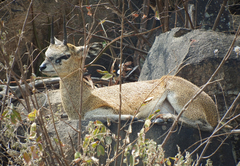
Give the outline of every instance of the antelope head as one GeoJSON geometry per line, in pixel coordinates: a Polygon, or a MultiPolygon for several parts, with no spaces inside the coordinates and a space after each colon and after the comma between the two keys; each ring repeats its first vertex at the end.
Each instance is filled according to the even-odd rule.
{"type": "MultiPolygon", "coordinates": [[[[65,17],[64,19],[64,29],[63,27],[64,33],[64,37],[63,41],[61,41],[54,37],[54,31],[53,22],[52,20],[51,35],[50,44],[45,53],[46,57],[45,59],[40,66],[40,71],[44,74],[51,76],[57,76],[64,77],[73,72],[74,72],[80,68],[82,63],[84,51],[85,49],[89,49],[87,45],[84,49],[84,46],[75,46],[71,44],[67,43],[67,37],[66,28],[65,17]]],[[[91,45],[88,52],[96,55],[102,48],[102,43],[99,43],[91,45]]]]}

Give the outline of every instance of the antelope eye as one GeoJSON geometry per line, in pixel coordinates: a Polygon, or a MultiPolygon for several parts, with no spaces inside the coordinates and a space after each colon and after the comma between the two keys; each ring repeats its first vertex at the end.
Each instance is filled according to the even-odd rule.
{"type": "Polygon", "coordinates": [[[71,57],[70,56],[70,55],[64,55],[55,60],[55,63],[61,63],[62,58],[63,59],[66,60],[71,57]]]}
{"type": "Polygon", "coordinates": [[[61,61],[61,59],[59,58],[55,60],[55,63],[60,63],[61,61]]]}
{"type": "Polygon", "coordinates": [[[64,55],[59,58],[61,59],[65,59],[66,60],[71,57],[69,56],[71,55],[64,55]]]}

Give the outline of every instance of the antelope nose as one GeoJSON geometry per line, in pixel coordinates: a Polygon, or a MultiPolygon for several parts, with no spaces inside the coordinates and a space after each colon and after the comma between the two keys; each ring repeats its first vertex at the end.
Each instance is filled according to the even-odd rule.
{"type": "Polygon", "coordinates": [[[41,63],[39,70],[42,71],[45,69],[46,69],[46,64],[44,62],[42,65],[41,63]]]}

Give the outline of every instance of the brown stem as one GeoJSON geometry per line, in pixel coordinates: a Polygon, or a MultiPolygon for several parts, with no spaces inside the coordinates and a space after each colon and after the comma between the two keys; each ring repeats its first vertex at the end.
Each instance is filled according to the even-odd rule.
{"type": "MultiPolygon", "coordinates": [[[[82,140],[81,135],[82,131],[81,130],[81,122],[82,116],[81,118],[82,105],[82,101],[83,85],[83,72],[80,72],[80,95],[81,93],[80,97],[79,102],[80,100],[79,113],[79,117],[78,132],[78,147],[77,149],[80,153],[82,140]]],[[[79,0],[79,3],[81,14],[84,27],[84,32],[86,32],[86,28],[85,23],[84,14],[82,8],[82,2],[83,4],[82,0],[79,0]]],[[[86,33],[84,33],[84,47],[86,47],[86,33]]],[[[84,65],[85,64],[81,64],[80,68],[81,66],[81,69],[82,69],[83,69],[84,65]]],[[[84,55],[86,55],[86,52],[84,48],[84,55]]],[[[83,59],[83,63],[85,62],[83,59]]],[[[81,70],[82,71],[84,70],[81,70]]]]}
{"type": "Polygon", "coordinates": [[[224,10],[228,0],[224,0],[222,4],[216,19],[213,26],[212,30],[215,31],[219,22],[221,16],[224,10]]]}
{"type": "MultiPolygon", "coordinates": [[[[18,52],[20,44],[21,40],[22,42],[23,34],[24,30],[26,25],[27,19],[29,15],[30,9],[32,5],[33,1],[31,0],[29,4],[29,5],[26,15],[25,20],[24,20],[20,35],[17,43],[17,47],[14,53],[14,57],[12,63],[12,64],[10,67],[9,64],[8,60],[5,60],[6,64],[8,65],[8,69],[10,69],[8,74],[7,76],[8,82],[7,80],[7,85],[8,85],[6,90],[5,95],[3,99],[3,102],[2,107],[0,113],[1,113],[0,116],[1,119],[1,116],[5,107],[5,102],[8,95],[7,96],[8,92],[10,83],[12,72],[12,70],[15,64],[16,60],[16,56],[18,52]]],[[[4,50],[4,46],[2,46],[3,47],[2,50],[4,59],[6,55],[6,54],[4,50]]],[[[1,127],[1,120],[0,122],[0,129],[1,127]]],[[[29,106],[28,108],[30,108],[29,106]]]]}
{"type": "Polygon", "coordinates": [[[194,29],[194,27],[191,19],[188,12],[188,1],[184,2],[183,1],[184,0],[182,0],[183,4],[183,5],[185,12],[186,19],[185,22],[185,26],[187,29],[188,25],[188,21],[190,23],[191,29],[194,29]]]}
{"type": "Polygon", "coordinates": [[[163,26],[162,27],[162,32],[164,32],[165,31],[164,26],[164,21],[162,17],[162,11],[164,10],[163,5],[163,4],[162,0],[156,0],[156,11],[154,12],[158,11],[160,22],[163,26]]]}
{"type": "MultiPolygon", "coordinates": [[[[125,4],[123,0],[122,5],[122,14],[121,18],[122,16],[121,25],[121,30],[120,47],[120,69],[119,86],[119,98],[120,102],[119,107],[119,115],[118,122],[117,135],[116,152],[116,156],[118,156],[119,145],[120,137],[121,118],[121,114],[122,100],[121,89],[122,91],[122,63],[123,47],[123,40],[124,24],[124,19],[125,13],[124,8],[125,4]]],[[[117,166],[117,158],[119,157],[116,157],[114,164],[116,166],[117,166]]],[[[121,164],[119,165],[122,165],[122,161],[121,164]]]]}
{"type": "MultiPolygon", "coordinates": [[[[137,48],[128,44],[124,43],[122,43],[124,46],[139,52],[144,54],[146,55],[149,53],[145,51],[137,48]]],[[[114,40],[114,39],[107,37],[97,35],[93,34],[91,34],[93,38],[94,37],[100,39],[107,40],[105,41],[110,41],[114,40]]],[[[67,28],[78,32],[82,34],[83,34],[85,33],[81,31],[70,27],[67,27],[67,28]]],[[[159,27],[155,28],[153,28],[150,30],[146,32],[148,33],[152,32],[152,31],[157,29],[158,28],[160,28],[159,27]]],[[[115,42],[119,44],[120,44],[120,42],[116,41],[115,42]]],[[[133,36],[137,36],[139,35],[135,35],[133,36]]],[[[142,32],[141,35],[143,35],[142,32]]],[[[88,32],[87,34],[89,34],[88,32]]]]}
{"type": "Polygon", "coordinates": [[[148,31],[136,34],[133,34],[120,36],[114,39],[106,45],[106,48],[105,46],[103,50],[102,48],[102,50],[98,55],[93,61],[86,65],[84,66],[87,67],[88,67],[95,63],[101,56],[109,47],[110,45],[117,41],[122,37],[122,38],[134,36],[137,36],[145,34],[155,30],[161,27],[162,26],[159,26],[155,28],[148,31]]]}
{"type": "Polygon", "coordinates": [[[174,28],[178,27],[177,26],[177,17],[178,13],[177,15],[178,6],[177,8],[178,0],[176,0],[174,6],[175,4],[175,17],[174,28]]]}
{"type": "Polygon", "coordinates": [[[169,0],[165,0],[164,7],[165,5],[164,10],[164,14],[163,12],[164,16],[164,32],[170,31],[169,30],[169,18],[168,13],[169,11],[168,10],[169,6],[168,8],[169,4],[169,1],[168,3],[169,0]]]}
{"type": "MultiPolygon", "coordinates": [[[[124,16],[124,21],[126,21],[136,33],[139,33],[138,29],[125,17],[124,16]]],[[[117,14],[121,16],[122,14],[120,10],[116,7],[115,6],[113,2],[111,1],[113,0],[109,0],[110,4],[114,7],[115,11],[115,12],[119,13],[117,14]]],[[[151,44],[144,36],[140,35],[139,37],[143,39],[145,41],[143,42],[147,42],[146,43],[149,47],[153,46],[151,44]]]]}
{"type": "Polygon", "coordinates": [[[48,91],[46,91],[47,93],[47,97],[49,105],[49,108],[51,112],[52,117],[52,121],[56,135],[59,143],[58,145],[60,149],[61,154],[63,158],[63,162],[64,161],[67,166],[68,164],[65,159],[65,155],[64,155],[61,143],[61,140],[59,136],[58,131],[57,131],[55,122],[54,115],[51,105],[50,100],[48,93],[48,91]]]}

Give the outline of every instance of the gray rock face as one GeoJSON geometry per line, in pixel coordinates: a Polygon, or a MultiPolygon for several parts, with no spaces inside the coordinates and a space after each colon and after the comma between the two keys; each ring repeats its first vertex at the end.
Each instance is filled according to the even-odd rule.
{"type": "MultiPolygon", "coordinates": [[[[50,106],[51,104],[51,108],[54,112],[58,112],[59,116],[64,112],[63,109],[61,99],[60,90],[52,90],[47,92],[44,92],[36,94],[36,99],[38,100],[35,100],[35,98],[32,94],[31,99],[33,100],[29,100],[30,106],[30,111],[32,111],[35,107],[36,109],[36,102],[40,108],[43,108],[44,106],[44,109],[42,109],[42,113],[44,116],[49,115],[51,114],[50,110],[50,106]]],[[[26,103],[24,99],[19,99],[19,100],[16,105],[17,110],[18,110],[22,117],[22,119],[25,119],[27,117],[28,113],[24,106],[20,103],[23,103],[26,107],[26,103]]]]}

